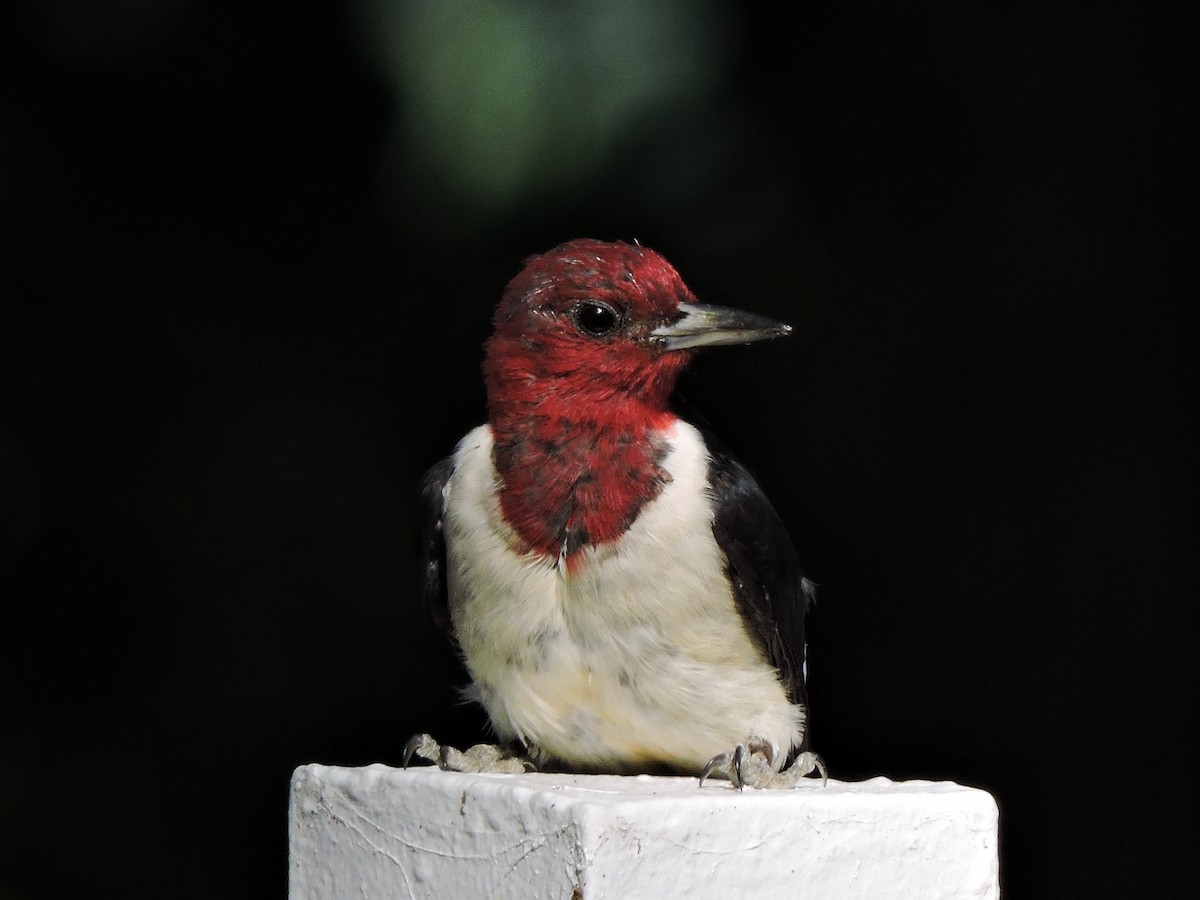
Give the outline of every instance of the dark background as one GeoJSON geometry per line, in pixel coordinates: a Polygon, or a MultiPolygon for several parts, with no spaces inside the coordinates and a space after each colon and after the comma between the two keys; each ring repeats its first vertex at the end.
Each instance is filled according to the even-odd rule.
{"type": "Polygon", "coordinates": [[[1182,144],[1185,29],[1139,11],[987,8],[958,3],[802,5],[793,24],[751,4],[517,4],[24,0],[0,17],[0,897],[271,897],[285,893],[287,783],[295,765],[396,763],[407,736],[422,729],[459,742],[478,738],[479,714],[454,705],[451,661],[418,609],[409,519],[416,478],[484,414],[478,363],[492,305],[524,256],[576,236],[637,239],[666,253],[702,299],[757,310],[795,325],[791,340],[712,353],[685,375],[683,390],[752,465],[786,520],[821,596],[810,626],[814,735],[835,776],[950,779],[992,790],[1000,805],[1005,896],[1159,896],[1173,889],[1195,847],[1193,571],[1183,516],[1183,327],[1173,313],[1196,289],[1180,258],[1195,239],[1181,175],[1196,162],[1182,144]]]}

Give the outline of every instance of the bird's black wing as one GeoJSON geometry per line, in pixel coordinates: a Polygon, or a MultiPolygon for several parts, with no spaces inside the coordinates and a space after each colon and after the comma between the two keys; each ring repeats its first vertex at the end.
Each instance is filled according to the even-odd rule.
{"type": "Polygon", "coordinates": [[[414,531],[421,580],[423,605],[432,622],[453,641],[453,635],[449,609],[446,575],[446,550],[443,532],[444,489],[453,472],[453,459],[448,457],[431,468],[421,480],[418,492],[415,527],[414,531]]]}
{"type": "MultiPolygon", "coordinates": [[[[752,474],[693,412],[681,406],[690,422],[701,431],[711,455],[708,477],[714,508],[713,533],[725,556],[728,574],[733,585],[734,596],[750,634],[771,664],[777,668],[790,700],[808,710],[805,680],[805,615],[813,600],[814,586],[803,574],[787,529],[752,474]]],[[[796,751],[811,750],[810,729],[806,724],[803,743],[796,751]]]]}

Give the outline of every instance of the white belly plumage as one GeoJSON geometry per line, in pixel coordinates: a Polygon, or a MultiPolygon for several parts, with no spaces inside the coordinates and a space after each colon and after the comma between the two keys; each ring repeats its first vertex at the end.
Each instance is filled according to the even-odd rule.
{"type": "Polygon", "coordinates": [[[499,514],[490,428],[482,426],[469,433],[456,449],[454,474],[446,489],[445,529],[450,607],[456,635],[473,680],[472,695],[484,706],[500,739],[518,738],[541,753],[583,767],[631,771],[654,761],[696,771],[715,755],[754,735],[774,744],[777,766],[801,738],[805,712],[789,702],[776,672],[755,648],[738,614],[724,570],[724,559],[713,537],[706,450],[700,434],[680,420],[663,435],[671,447],[662,465],[673,477],[618,542],[586,550],[586,561],[575,576],[537,556],[513,553],[514,534],[499,514]]]}

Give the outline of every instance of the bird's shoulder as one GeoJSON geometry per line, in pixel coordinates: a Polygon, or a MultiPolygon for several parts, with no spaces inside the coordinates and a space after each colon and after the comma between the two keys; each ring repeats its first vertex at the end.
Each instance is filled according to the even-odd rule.
{"type": "Polygon", "coordinates": [[[806,705],[804,681],[805,614],[813,599],[814,585],[804,576],[789,532],[753,473],[699,415],[682,400],[675,401],[676,414],[700,433],[708,456],[707,480],[712,504],[713,535],[724,556],[734,598],[750,633],[768,660],[777,668],[792,700],[806,705]]]}

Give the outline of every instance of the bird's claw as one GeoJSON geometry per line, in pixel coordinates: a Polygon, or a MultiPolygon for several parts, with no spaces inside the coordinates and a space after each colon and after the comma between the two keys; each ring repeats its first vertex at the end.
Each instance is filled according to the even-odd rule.
{"type": "Polygon", "coordinates": [[[750,767],[764,766],[770,771],[774,758],[774,748],[770,743],[760,738],[752,737],[745,744],[739,743],[730,751],[719,754],[710,759],[701,774],[699,782],[701,786],[708,777],[715,772],[724,773],[734,787],[741,790],[746,783],[746,775],[750,767]]]}
{"type": "Polygon", "coordinates": [[[790,774],[795,772],[795,781],[816,771],[821,777],[823,787],[828,781],[828,770],[826,764],[821,756],[810,751],[799,753],[786,772],[790,774]]]}
{"type": "Polygon", "coordinates": [[[733,750],[716,755],[704,767],[699,780],[700,787],[712,773],[721,773],[727,776],[733,787],[743,790],[746,785],[756,788],[780,789],[794,787],[800,780],[814,771],[821,775],[823,786],[829,778],[827,768],[821,756],[811,752],[799,753],[790,767],[778,773],[774,769],[774,748],[770,743],[759,738],[752,738],[744,744],[738,744],[733,750]]]}
{"type": "Polygon", "coordinates": [[[440,748],[436,741],[428,733],[419,733],[410,738],[404,747],[402,759],[402,768],[407,769],[415,755],[432,762],[438,762],[440,748]]]}
{"type": "Polygon", "coordinates": [[[463,752],[449,745],[441,745],[431,735],[423,733],[415,735],[405,744],[402,761],[403,768],[408,768],[413,757],[417,756],[435,764],[442,770],[469,773],[486,773],[519,774],[536,770],[534,763],[527,757],[514,755],[508,748],[486,744],[477,744],[463,752]]]}
{"type": "Polygon", "coordinates": [[[702,771],[699,778],[699,786],[703,786],[705,780],[714,772],[724,772],[735,787],[741,789],[742,784],[740,778],[741,763],[744,756],[744,745],[738,744],[734,750],[721,753],[710,759],[702,771]]]}

